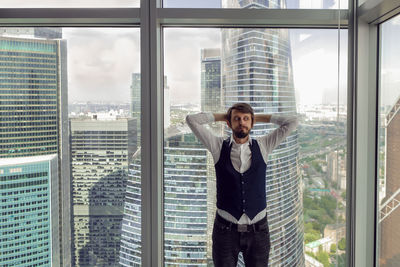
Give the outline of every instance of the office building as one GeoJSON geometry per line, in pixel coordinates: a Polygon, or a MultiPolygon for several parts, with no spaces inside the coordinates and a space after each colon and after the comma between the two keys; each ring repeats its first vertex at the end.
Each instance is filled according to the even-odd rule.
{"type": "Polygon", "coordinates": [[[0,266],[60,266],[59,219],[58,160],[57,154],[41,156],[10,158],[3,158],[0,162],[0,211],[1,215],[0,224],[0,266]]]}
{"type": "MultiPolygon", "coordinates": [[[[174,125],[165,130],[164,157],[164,257],[166,266],[207,266],[206,250],[207,246],[207,206],[207,152],[187,126],[178,126],[174,125]]],[[[122,238],[120,260],[121,266],[141,266],[140,211],[140,151],[138,151],[135,161],[130,165],[123,224],[122,222],[122,238]]]]}
{"type": "Polygon", "coordinates": [[[118,266],[118,261],[121,233],[121,225],[128,170],[128,164],[136,147],[136,119],[118,119],[102,120],[86,118],[86,119],[70,119],[71,141],[71,159],[73,218],[74,256],[75,266],[118,266]]]}
{"type": "Polygon", "coordinates": [[[140,106],[141,100],[140,102],[141,97],[140,93],[141,87],[141,74],[139,73],[132,73],[132,81],[130,89],[131,89],[130,94],[131,115],[131,116],[136,117],[140,117],[141,105],[140,106]]]}
{"type": "MultiPolygon", "coordinates": [[[[53,38],[61,38],[61,29],[5,28],[0,28],[0,158],[17,158],[31,156],[58,154],[59,204],[59,221],[70,222],[70,177],[69,172],[67,102],[67,78],[66,74],[67,66],[66,58],[67,49],[65,40],[53,38]]],[[[69,222],[59,225],[60,243],[60,265],[70,265],[71,256],[70,243],[71,235],[69,222]]]]}
{"type": "MultiPolygon", "coordinates": [[[[132,82],[130,87],[131,91],[130,92],[130,108],[131,116],[138,119],[137,123],[138,123],[137,127],[138,139],[136,140],[140,140],[140,127],[141,97],[141,73],[132,73],[132,82]]],[[[170,89],[167,82],[168,81],[166,76],[164,76],[164,108],[164,128],[168,128],[170,125],[170,89]]]]}
{"type": "Polygon", "coordinates": [[[209,49],[202,49],[201,52],[201,110],[204,112],[214,112],[221,111],[222,107],[221,88],[221,50],[216,48],[211,48],[209,49]]]}
{"type": "Polygon", "coordinates": [[[398,160],[400,157],[400,116],[399,114],[400,100],[398,100],[389,111],[386,117],[385,123],[386,125],[386,162],[385,171],[386,197],[380,202],[379,222],[381,232],[379,238],[385,242],[380,242],[380,247],[379,264],[383,267],[396,266],[400,260],[400,235],[398,228],[400,221],[400,168],[398,160]]]}

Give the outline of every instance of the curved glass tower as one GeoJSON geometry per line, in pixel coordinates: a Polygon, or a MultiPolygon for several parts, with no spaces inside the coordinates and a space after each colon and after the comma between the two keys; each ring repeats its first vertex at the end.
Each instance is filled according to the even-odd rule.
{"type": "Polygon", "coordinates": [[[206,257],[207,249],[207,151],[188,128],[180,129],[179,133],[166,137],[164,147],[164,256],[165,266],[207,266],[207,261],[206,257]]]}
{"type": "MultiPolygon", "coordinates": [[[[188,127],[174,125],[165,130],[164,157],[164,258],[165,266],[207,266],[207,259],[206,255],[207,249],[207,151],[194,135],[188,127]]],[[[122,231],[120,257],[120,266],[141,266],[141,195],[140,150],[138,150],[129,168],[129,175],[124,208],[124,217],[122,223],[122,231]]]]}
{"type": "MultiPolygon", "coordinates": [[[[247,102],[253,107],[256,113],[291,115],[295,114],[296,110],[291,61],[291,55],[288,30],[278,29],[222,29],[222,43],[221,66],[223,101],[226,109],[238,102],[247,102]]],[[[298,154],[297,131],[295,131],[279,146],[272,153],[267,164],[266,184],[267,198],[267,211],[271,237],[270,266],[304,266],[303,240],[302,202],[297,164],[298,154]]],[[[277,127],[270,124],[256,124],[252,131],[252,136],[258,136],[267,134],[277,127]]],[[[240,7],[245,8],[259,8],[268,1],[239,1],[240,7]]],[[[232,0],[227,4],[233,4],[232,0]]]]}
{"type": "Polygon", "coordinates": [[[128,172],[128,178],[125,196],[123,217],[121,231],[121,239],[119,261],[120,266],[134,266],[138,267],[141,266],[141,150],[139,147],[132,157],[132,161],[129,165],[128,172]]]}

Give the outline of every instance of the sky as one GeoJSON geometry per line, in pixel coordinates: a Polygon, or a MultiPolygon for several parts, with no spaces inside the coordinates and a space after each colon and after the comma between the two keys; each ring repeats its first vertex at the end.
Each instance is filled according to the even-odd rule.
{"type": "MultiPolygon", "coordinates": [[[[140,43],[139,29],[129,28],[63,28],[63,37],[68,41],[68,86],[70,102],[83,101],[109,101],[128,102],[130,93],[131,73],[140,72],[140,43]]],[[[293,29],[290,33],[293,63],[293,73],[294,77],[297,103],[304,104],[319,104],[327,102],[337,102],[341,104],[346,102],[347,71],[347,41],[346,30],[340,34],[340,57],[338,57],[338,39],[339,35],[337,30],[293,29]],[[338,76],[338,59],[340,63],[338,76]]],[[[193,29],[167,28],[164,35],[165,59],[165,75],[167,75],[171,102],[172,104],[188,102],[189,101],[200,102],[200,54],[201,48],[211,48],[220,46],[221,38],[219,29],[193,29]]],[[[382,33],[384,42],[382,46],[381,99],[384,105],[392,105],[399,95],[400,81],[400,56],[392,56],[398,54],[395,44],[400,43],[400,19],[396,18],[384,23],[382,33]]],[[[2,0],[2,7],[58,6],[123,6],[138,7],[140,0],[30,0],[28,5],[25,0],[2,0]]],[[[218,7],[220,1],[212,0],[199,1],[195,0],[166,0],[165,7],[218,7]]],[[[314,7],[319,5],[317,0],[300,0],[314,7]]],[[[289,5],[295,6],[293,0],[288,0],[289,5]]],[[[336,5],[332,0],[326,0],[326,3],[332,3],[336,5]]]]}
{"type": "MultiPolygon", "coordinates": [[[[131,78],[131,73],[140,72],[140,58],[139,29],[113,28],[106,29],[84,28],[65,28],[62,35],[68,41],[68,91],[70,102],[85,101],[112,101],[125,102],[129,101],[131,78]]],[[[338,61],[338,30],[290,30],[290,34],[293,62],[293,72],[295,84],[297,102],[303,104],[318,104],[337,101],[338,85],[337,65],[338,61]]],[[[221,38],[220,29],[188,28],[167,28],[164,32],[164,45],[165,61],[164,70],[167,77],[170,90],[170,99],[172,104],[192,102],[200,103],[201,48],[221,48],[221,38]]],[[[347,41],[346,30],[341,33],[341,60],[339,103],[345,104],[346,93],[347,57],[346,47],[347,41]]]]}
{"type": "Polygon", "coordinates": [[[131,79],[132,73],[136,73],[140,72],[140,58],[139,29],[135,28],[63,28],[63,36],[67,41],[67,46],[68,56],[67,60],[68,68],[68,94],[70,103],[79,101],[83,102],[88,101],[96,102],[101,101],[106,101],[129,102],[131,79]]]}
{"type": "Polygon", "coordinates": [[[382,28],[381,35],[382,36],[381,49],[382,53],[381,58],[381,63],[382,69],[380,79],[380,88],[381,106],[392,106],[397,101],[400,96],[400,52],[399,48],[400,40],[400,15],[391,19],[382,24],[382,28]]]}

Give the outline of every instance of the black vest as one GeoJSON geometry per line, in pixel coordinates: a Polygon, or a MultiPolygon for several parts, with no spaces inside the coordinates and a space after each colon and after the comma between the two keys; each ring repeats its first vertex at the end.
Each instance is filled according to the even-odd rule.
{"type": "Polygon", "coordinates": [[[250,147],[251,151],[251,166],[247,171],[241,174],[234,169],[230,158],[231,150],[230,139],[228,139],[223,141],[220,157],[218,161],[215,165],[217,190],[217,206],[218,208],[228,212],[238,220],[239,220],[244,212],[251,220],[261,211],[266,208],[266,164],[263,159],[259,146],[256,140],[252,140],[250,147]]]}

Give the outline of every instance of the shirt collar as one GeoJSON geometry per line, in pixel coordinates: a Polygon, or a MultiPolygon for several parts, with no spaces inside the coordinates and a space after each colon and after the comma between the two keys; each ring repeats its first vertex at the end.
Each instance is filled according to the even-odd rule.
{"type": "Polygon", "coordinates": [[[247,142],[242,144],[237,144],[234,139],[233,136],[233,135],[230,136],[230,140],[229,144],[231,147],[232,143],[234,143],[238,145],[242,145],[247,144],[251,145],[252,144],[252,140],[250,135],[249,134],[249,138],[247,142]]]}

